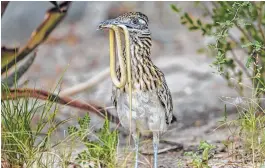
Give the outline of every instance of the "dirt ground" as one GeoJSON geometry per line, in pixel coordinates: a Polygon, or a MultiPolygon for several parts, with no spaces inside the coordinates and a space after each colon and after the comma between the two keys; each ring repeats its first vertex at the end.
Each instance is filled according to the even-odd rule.
{"type": "MultiPolygon", "coordinates": [[[[191,157],[185,155],[186,152],[191,152],[198,153],[198,156],[202,157],[202,150],[197,149],[201,140],[208,140],[206,141],[216,147],[209,153],[209,160],[208,165],[213,168],[252,168],[254,167],[250,160],[249,156],[245,155],[242,148],[241,143],[238,137],[233,135],[231,131],[235,131],[237,128],[232,126],[228,127],[220,127],[220,122],[223,118],[220,118],[213,120],[204,126],[194,127],[180,131],[175,129],[170,130],[161,141],[159,149],[158,162],[159,168],[190,168],[194,167],[191,164],[192,160],[191,157]],[[229,145],[224,145],[226,141],[234,142],[229,145]]],[[[153,157],[152,141],[150,140],[141,145],[140,150],[140,167],[143,168],[152,167],[153,157]]],[[[132,161],[134,153],[130,152],[120,154],[120,164],[124,163],[124,157],[130,157],[128,160],[132,161]]],[[[236,115],[232,115],[227,118],[234,119],[236,115]]],[[[134,165],[134,162],[130,162],[128,163],[132,163],[127,167],[134,165]]]]}

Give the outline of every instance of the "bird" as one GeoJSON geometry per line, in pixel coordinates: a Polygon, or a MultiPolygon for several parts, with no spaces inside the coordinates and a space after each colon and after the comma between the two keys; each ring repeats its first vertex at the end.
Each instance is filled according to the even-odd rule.
{"type": "MultiPolygon", "coordinates": [[[[112,97],[111,97],[113,104],[116,108],[121,125],[128,130],[131,128],[132,136],[135,146],[135,168],[138,168],[138,156],[139,140],[140,136],[153,136],[154,162],[154,168],[157,168],[158,158],[157,160],[159,141],[159,137],[168,130],[168,126],[177,119],[173,114],[173,105],[171,93],[166,82],[165,75],[153,62],[151,58],[151,45],[152,47],[151,33],[148,26],[149,20],[147,16],[140,12],[127,12],[113,19],[109,19],[100,23],[97,29],[108,29],[113,25],[118,26],[116,27],[126,26],[129,33],[131,64],[132,101],[131,108],[131,115],[130,115],[129,86],[128,81],[123,88],[117,88],[114,84],[112,88],[112,97]]],[[[121,74],[120,66],[116,68],[117,77],[120,78],[121,74]]],[[[124,63],[126,53],[124,47],[123,53],[124,63]]]]}

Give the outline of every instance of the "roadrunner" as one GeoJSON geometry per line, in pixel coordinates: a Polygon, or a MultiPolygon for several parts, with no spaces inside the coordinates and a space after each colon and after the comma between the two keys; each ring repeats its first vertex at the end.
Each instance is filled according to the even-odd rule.
{"type": "MultiPolygon", "coordinates": [[[[131,116],[130,114],[129,85],[127,82],[124,87],[120,88],[113,86],[112,99],[113,103],[115,106],[122,126],[129,130],[131,127],[131,131],[135,144],[136,159],[135,168],[138,168],[138,154],[139,134],[145,136],[153,135],[154,159],[154,168],[157,168],[157,159],[159,140],[159,135],[165,132],[169,124],[175,119],[172,112],[173,108],[171,94],[166,83],[165,77],[161,70],[156,67],[153,63],[150,56],[151,52],[151,46],[152,44],[150,31],[148,27],[148,17],[140,12],[128,12],[114,19],[107,20],[99,24],[99,29],[110,29],[113,25],[120,28],[126,26],[129,33],[131,64],[131,74],[132,92],[131,96],[132,100],[131,109],[131,116]]],[[[121,70],[119,66],[116,71],[119,79],[121,75],[121,70]]],[[[123,56],[124,63],[126,59],[126,53],[124,47],[123,56]]]]}

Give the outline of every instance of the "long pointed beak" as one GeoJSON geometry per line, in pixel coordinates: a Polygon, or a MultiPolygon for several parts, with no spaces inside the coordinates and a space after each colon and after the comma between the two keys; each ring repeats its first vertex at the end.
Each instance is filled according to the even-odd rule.
{"type": "Polygon", "coordinates": [[[106,28],[108,28],[112,25],[119,25],[119,22],[117,20],[113,19],[109,19],[109,20],[104,21],[99,24],[98,29],[99,30],[106,28]]]}

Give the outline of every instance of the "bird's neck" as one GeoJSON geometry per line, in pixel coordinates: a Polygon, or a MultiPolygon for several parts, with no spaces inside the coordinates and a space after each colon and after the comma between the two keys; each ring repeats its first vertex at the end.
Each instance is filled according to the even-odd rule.
{"type": "MultiPolygon", "coordinates": [[[[131,66],[133,89],[139,89],[143,91],[152,90],[153,90],[159,85],[161,85],[160,71],[158,70],[151,60],[150,53],[151,55],[151,40],[150,36],[142,37],[144,36],[138,37],[140,36],[132,36],[134,37],[130,37],[130,41],[131,61],[131,66]]],[[[125,57],[125,53],[124,51],[124,55],[125,57]]]]}
{"type": "Polygon", "coordinates": [[[151,51],[151,47],[152,43],[151,38],[150,36],[132,36],[130,37],[130,41],[131,61],[132,67],[138,66],[139,64],[142,65],[146,64],[146,62],[144,62],[148,60],[151,61],[150,59],[151,51]]]}

